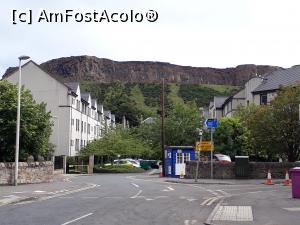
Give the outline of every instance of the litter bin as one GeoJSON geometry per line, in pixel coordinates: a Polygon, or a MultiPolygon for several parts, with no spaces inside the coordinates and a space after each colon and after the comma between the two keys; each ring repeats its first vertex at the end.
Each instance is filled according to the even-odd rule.
{"type": "Polygon", "coordinates": [[[249,156],[235,156],[235,172],[236,178],[240,178],[245,179],[249,177],[249,170],[250,172],[249,163],[249,156]]]}
{"type": "Polygon", "coordinates": [[[292,182],[292,197],[295,198],[300,198],[300,167],[295,167],[291,169],[290,170],[292,182]]]}

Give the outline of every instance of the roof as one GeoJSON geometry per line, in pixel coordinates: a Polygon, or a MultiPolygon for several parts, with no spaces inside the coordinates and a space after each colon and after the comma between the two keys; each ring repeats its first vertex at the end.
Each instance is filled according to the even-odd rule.
{"type": "Polygon", "coordinates": [[[113,114],[111,114],[111,120],[114,121],[115,121],[115,115],[113,114]]]}
{"type": "Polygon", "coordinates": [[[84,101],[88,102],[90,94],[91,93],[85,92],[87,93],[81,93],[81,97],[84,101]]]}
{"type": "Polygon", "coordinates": [[[240,95],[242,91],[246,91],[245,90],[245,87],[241,87],[243,88],[238,89],[235,93],[228,97],[227,98],[222,105],[222,107],[233,99],[246,99],[245,96],[245,92],[244,92],[243,97],[238,97],[239,93],[240,95]]]}
{"type": "MultiPolygon", "coordinates": [[[[23,68],[29,64],[30,63],[32,63],[41,70],[48,75],[64,86],[68,88],[70,91],[70,87],[69,87],[64,83],[62,82],[56,77],[52,74],[51,74],[46,71],[39,65],[32,60],[29,60],[29,61],[22,65],[21,68],[23,68]]],[[[10,76],[19,69],[17,68],[19,67],[9,67],[3,75],[2,78],[2,80],[5,79],[10,76]]]]}
{"type": "Polygon", "coordinates": [[[99,104],[101,105],[98,104],[97,107],[97,111],[101,113],[102,113],[103,109],[103,105],[99,104]]]}
{"type": "Polygon", "coordinates": [[[110,118],[111,114],[111,112],[109,111],[104,111],[104,115],[109,118],[110,118]]]}
{"type": "Polygon", "coordinates": [[[222,106],[228,97],[229,96],[214,96],[214,104],[215,108],[222,108],[222,106]]]}
{"type": "Polygon", "coordinates": [[[92,107],[96,108],[97,104],[97,99],[91,99],[91,103],[92,107]]]}
{"type": "Polygon", "coordinates": [[[286,69],[279,70],[268,74],[265,78],[265,80],[255,89],[254,89],[253,93],[258,92],[270,91],[279,89],[280,86],[289,86],[299,82],[300,80],[300,65],[299,65],[286,69]]]}
{"type": "Polygon", "coordinates": [[[79,83],[77,82],[71,82],[67,83],[63,83],[67,86],[75,93],[77,92],[77,87],[78,89],[79,83]]]}

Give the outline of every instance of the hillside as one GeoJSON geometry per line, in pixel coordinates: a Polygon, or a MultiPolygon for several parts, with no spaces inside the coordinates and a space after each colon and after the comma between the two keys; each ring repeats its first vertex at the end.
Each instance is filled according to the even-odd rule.
{"type": "Polygon", "coordinates": [[[41,67],[46,71],[66,81],[93,81],[107,83],[115,82],[136,83],[157,83],[164,77],[168,83],[193,84],[212,84],[231,85],[238,86],[242,84],[251,77],[255,76],[255,74],[264,74],[279,69],[279,67],[269,66],[244,65],[240,65],[234,68],[219,69],[206,67],[198,67],[182,66],[161,62],[150,62],[136,61],[120,62],[107,59],[99,58],[92,56],[71,56],[73,57],[68,57],[53,59],[41,64],[41,67]]]}
{"type": "MultiPolygon", "coordinates": [[[[148,117],[157,115],[160,105],[160,84],[132,83],[101,83],[85,81],[86,82],[81,82],[81,87],[83,91],[91,92],[92,96],[98,99],[99,102],[103,104],[105,108],[112,110],[116,115],[117,122],[121,122],[123,115],[126,115],[130,122],[134,125],[138,124],[139,121],[148,117]]],[[[239,88],[237,86],[219,85],[212,85],[166,84],[166,110],[173,103],[185,104],[189,102],[196,101],[197,107],[204,106],[208,106],[209,103],[215,95],[229,95],[239,88]]]]}

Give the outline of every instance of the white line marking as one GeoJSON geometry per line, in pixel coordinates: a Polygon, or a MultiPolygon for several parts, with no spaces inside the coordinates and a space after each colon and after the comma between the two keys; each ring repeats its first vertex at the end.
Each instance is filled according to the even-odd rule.
{"type": "Polygon", "coordinates": [[[166,187],[171,191],[174,191],[174,189],[170,186],[166,187]]]}
{"type": "Polygon", "coordinates": [[[211,200],[211,201],[207,203],[207,206],[209,206],[214,202],[219,199],[216,197],[212,199],[211,200]]]}
{"type": "Polygon", "coordinates": [[[293,208],[282,208],[288,211],[290,211],[295,212],[300,211],[300,207],[297,207],[293,208]]]}
{"type": "Polygon", "coordinates": [[[138,188],[139,188],[139,185],[135,184],[136,183],[131,183],[132,185],[138,188]]]}
{"type": "Polygon", "coordinates": [[[221,199],[221,200],[215,207],[211,213],[208,218],[205,222],[205,224],[213,224],[211,222],[214,216],[220,207],[222,203],[224,200],[224,198],[221,199]]]}
{"type": "Polygon", "coordinates": [[[94,213],[91,213],[84,215],[75,219],[62,224],[60,225],[66,225],[74,222],[89,216],[93,214],[94,213]]]}
{"type": "Polygon", "coordinates": [[[16,194],[27,193],[25,191],[21,192],[11,192],[16,194]]]}
{"type": "Polygon", "coordinates": [[[202,206],[209,202],[210,200],[214,199],[214,197],[210,197],[212,198],[209,198],[203,201],[200,205],[202,205],[202,206]]]}
{"type": "Polygon", "coordinates": [[[185,220],[184,223],[184,225],[189,225],[189,220],[185,220]]]}
{"type": "Polygon", "coordinates": [[[6,195],[8,196],[4,196],[2,197],[7,198],[18,197],[16,195],[6,195]]]}
{"type": "Polygon", "coordinates": [[[95,199],[99,197],[95,196],[84,196],[81,198],[86,199],[95,199]]]}
{"type": "Polygon", "coordinates": [[[133,196],[129,197],[133,199],[138,197],[142,192],[142,190],[139,190],[139,192],[133,196]]]}
{"type": "Polygon", "coordinates": [[[47,191],[37,190],[35,191],[33,192],[35,193],[45,193],[47,191]]]}
{"type": "Polygon", "coordinates": [[[225,196],[231,195],[230,194],[222,190],[215,190],[221,193],[225,196]]]}

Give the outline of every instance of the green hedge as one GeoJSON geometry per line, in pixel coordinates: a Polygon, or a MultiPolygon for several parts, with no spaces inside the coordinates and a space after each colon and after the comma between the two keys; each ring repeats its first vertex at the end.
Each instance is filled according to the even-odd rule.
{"type": "Polygon", "coordinates": [[[95,165],[93,171],[95,173],[141,173],[145,171],[144,169],[140,168],[138,168],[126,165],[114,165],[102,167],[99,165],[95,165]]]}

